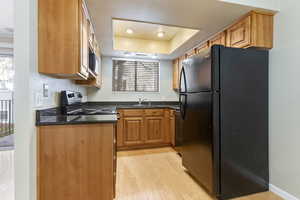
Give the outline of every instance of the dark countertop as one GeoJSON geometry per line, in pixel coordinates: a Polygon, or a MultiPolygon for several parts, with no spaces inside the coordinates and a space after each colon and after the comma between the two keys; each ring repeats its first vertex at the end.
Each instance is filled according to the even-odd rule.
{"type": "Polygon", "coordinates": [[[143,102],[141,106],[137,104],[139,103],[137,102],[89,102],[85,104],[85,105],[93,107],[93,106],[97,107],[98,106],[115,106],[117,110],[118,109],[146,109],[167,108],[177,110],[179,110],[179,103],[177,102],[169,101],[157,102],[159,101],[155,101],[150,103],[152,104],[150,105],[149,106],[149,102],[143,102]]]}
{"type": "Polygon", "coordinates": [[[36,124],[38,126],[60,125],[79,124],[86,124],[105,123],[116,123],[117,121],[117,115],[115,114],[113,115],[74,115],[68,116],[64,115],[52,116],[40,116],[39,122],[38,120],[36,124]]]}
{"type": "Polygon", "coordinates": [[[41,110],[36,110],[36,126],[62,125],[75,124],[84,124],[105,123],[116,123],[118,119],[117,118],[117,109],[149,109],[166,108],[178,110],[179,109],[178,102],[151,102],[151,105],[148,104],[148,102],[144,102],[140,107],[137,102],[88,102],[81,105],[83,107],[87,109],[96,109],[106,107],[114,111],[114,113],[110,114],[85,115],[62,115],[60,107],[41,110]]]}

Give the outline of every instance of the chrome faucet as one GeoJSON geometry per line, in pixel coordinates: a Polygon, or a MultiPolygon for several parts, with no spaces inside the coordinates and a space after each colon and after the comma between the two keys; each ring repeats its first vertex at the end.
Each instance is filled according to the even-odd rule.
{"type": "Polygon", "coordinates": [[[148,99],[144,98],[145,99],[139,98],[139,105],[143,105],[141,104],[147,100],[148,99]]]}

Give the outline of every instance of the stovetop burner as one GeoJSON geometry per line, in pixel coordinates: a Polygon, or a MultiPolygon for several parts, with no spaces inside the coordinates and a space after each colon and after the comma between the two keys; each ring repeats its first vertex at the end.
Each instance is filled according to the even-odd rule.
{"type": "Polygon", "coordinates": [[[79,105],[77,106],[67,106],[62,108],[62,113],[66,115],[103,115],[107,114],[111,115],[112,114],[116,114],[116,108],[114,107],[106,107],[88,108],[83,107],[85,106],[79,105]]]}
{"type": "Polygon", "coordinates": [[[112,106],[89,106],[85,105],[82,101],[83,96],[80,92],[66,91],[61,91],[61,106],[62,114],[65,115],[97,115],[116,114],[116,107],[112,106]]]}

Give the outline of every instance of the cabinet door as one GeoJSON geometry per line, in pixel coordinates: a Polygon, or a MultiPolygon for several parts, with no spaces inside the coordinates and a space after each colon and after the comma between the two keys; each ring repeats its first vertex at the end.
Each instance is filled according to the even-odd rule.
{"type": "Polygon", "coordinates": [[[84,9],[84,7],[82,4],[81,13],[81,46],[80,51],[81,49],[80,66],[79,64],[80,69],[79,70],[80,74],[84,76],[84,77],[88,77],[89,57],[89,42],[88,29],[89,29],[88,25],[88,21],[87,16],[84,9]]]}
{"type": "Polygon", "coordinates": [[[175,59],[174,61],[173,59],[173,88],[174,90],[178,90],[179,88],[179,59],[175,59]]]}
{"type": "Polygon", "coordinates": [[[194,49],[191,50],[186,53],[186,58],[189,58],[195,55],[196,54],[196,50],[194,49]]]}
{"type": "Polygon", "coordinates": [[[250,34],[251,28],[251,16],[249,16],[243,20],[230,28],[227,31],[227,46],[231,47],[242,48],[249,46],[251,43],[251,32],[250,34]]]}
{"type": "Polygon", "coordinates": [[[124,118],[123,127],[123,144],[126,146],[130,146],[139,145],[144,143],[143,132],[144,126],[143,121],[143,117],[126,117],[124,118]]]}
{"type": "Polygon", "coordinates": [[[38,127],[38,153],[37,157],[38,167],[38,200],[81,200],[85,199],[94,200],[113,200],[114,176],[114,124],[89,124],[87,125],[46,126],[38,127]]]}
{"type": "Polygon", "coordinates": [[[145,117],[145,143],[151,144],[154,143],[163,143],[165,142],[164,125],[164,117],[162,116],[155,116],[151,117],[145,117]]]}
{"type": "Polygon", "coordinates": [[[205,43],[196,48],[195,52],[197,53],[195,54],[198,54],[202,52],[203,51],[207,50],[209,47],[209,46],[208,42],[205,42],[205,43]]]}
{"type": "Polygon", "coordinates": [[[212,47],[214,45],[224,45],[225,47],[226,43],[226,36],[224,32],[223,32],[219,34],[209,41],[209,47],[212,47]]]}
{"type": "Polygon", "coordinates": [[[169,123],[170,127],[170,134],[171,142],[172,146],[175,146],[175,136],[176,138],[175,133],[175,112],[176,111],[172,110],[170,112],[170,119],[169,123]]]}

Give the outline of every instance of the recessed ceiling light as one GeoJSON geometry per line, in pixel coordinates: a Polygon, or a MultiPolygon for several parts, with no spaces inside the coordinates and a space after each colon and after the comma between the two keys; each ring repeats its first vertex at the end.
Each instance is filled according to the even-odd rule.
{"type": "Polygon", "coordinates": [[[133,34],[133,30],[129,28],[125,30],[127,31],[126,32],[129,34],[133,34]]]}
{"type": "Polygon", "coordinates": [[[162,32],[158,32],[157,36],[161,38],[164,37],[165,33],[161,31],[162,32]]]}

